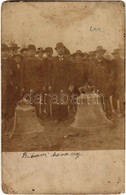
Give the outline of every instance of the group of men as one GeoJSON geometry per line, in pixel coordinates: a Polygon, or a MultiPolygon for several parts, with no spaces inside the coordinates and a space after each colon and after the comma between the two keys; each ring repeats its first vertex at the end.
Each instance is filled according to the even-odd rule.
{"type": "Polygon", "coordinates": [[[53,47],[48,47],[44,49],[41,47],[37,49],[35,45],[30,44],[26,49],[26,47],[22,48],[18,47],[17,44],[13,44],[9,47],[7,44],[3,43],[1,47],[2,65],[2,95],[3,103],[2,115],[3,119],[7,120],[11,119],[14,115],[15,109],[18,101],[19,101],[29,93],[35,96],[41,94],[43,99],[45,93],[47,97],[46,107],[38,103],[32,102],[32,105],[35,106],[37,116],[40,117],[45,111],[45,115],[54,117],[58,122],[64,120],[68,117],[69,111],[68,106],[71,110],[77,106],[75,105],[71,105],[69,100],[66,104],[58,102],[50,107],[50,94],[56,94],[60,96],[61,93],[68,94],[69,99],[70,101],[71,96],[78,96],[82,93],[86,93],[86,90],[80,91],[80,87],[87,86],[92,90],[97,91],[104,96],[104,103],[103,108],[107,117],[111,119],[113,112],[118,113],[119,111],[121,115],[124,116],[124,61],[120,54],[120,49],[116,49],[112,52],[113,58],[112,60],[109,60],[104,57],[106,50],[102,46],[98,46],[95,51],[91,51],[87,53],[83,53],[81,50],[77,50],[75,53],[71,54],[70,52],[62,42],[56,44],[55,49],[57,53],[57,56],[53,56],[53,47]]]}

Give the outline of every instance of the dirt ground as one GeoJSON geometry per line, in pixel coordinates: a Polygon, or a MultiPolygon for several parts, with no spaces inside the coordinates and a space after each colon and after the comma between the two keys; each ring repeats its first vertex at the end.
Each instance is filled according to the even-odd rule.
{"type": "Polygon", "coordinates": [[[2,144],[3,148],[2,146],[3,151],[58,151],[75,151],[92,150],[96,150],[117,149],[124,149],[124,119],[116,116],[113,120],[113,124],[111,126],[102,128],[93,129],[75,129],[71,127],[72,122],[74,121],[74,117],[70,117],[67,121],[61,122],[57,124],[52,120],[48,118],[41,120],[40,119],[40,124],[45,128],[43,132],[36,132],[29,134],[27,134],[23,132],[19,132],[15,130],[11,138],[9,136],[11,132],[5,132],[3,133],[2,144]]]}

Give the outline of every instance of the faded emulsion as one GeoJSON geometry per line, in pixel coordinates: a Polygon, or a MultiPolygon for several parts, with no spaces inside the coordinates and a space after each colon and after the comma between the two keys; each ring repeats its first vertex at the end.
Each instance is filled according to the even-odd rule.
{"type": "Polygon", "coordinates": [[[2,17],[1,25],[2,29],[1,33],[2,37],[1,44],[1,69],[2,107],[1,111],[2,137],[2,186],[4,193],[13,194],[77,194],[118,194],[124,192],[124,162],[125,136],[124,129],[125,125],[124,121],[125,117],[125,63],[124,46],[125,27],[124,12],[124,2],[118,1],[29,1],[7,1],[2,4],[2,17]]]}

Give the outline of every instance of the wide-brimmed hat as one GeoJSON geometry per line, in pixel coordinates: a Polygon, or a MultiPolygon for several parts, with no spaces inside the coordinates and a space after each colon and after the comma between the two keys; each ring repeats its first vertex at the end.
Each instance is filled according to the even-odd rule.
{"type": "Polygon", "coordinates": [[[44,53],[44,49],[41,47],[39,47],[36,52],[37,53],[44,53]]]}
{"type": "Polygon", "coordinates": [[[115,54],[119,54],[120,50],[121,49],[114,49],[114,51],[110,54],[114,55],[115,54]]]}
{"type": "Polygon", "coordinates": [[[22,48],[20,51],[21,55],[24,51],[28,51],[28,48],[22,48]]]}
{"type": "Polygon", "coordinates": [[[106,52],[105,48],[104,50],[102,46],[97,46],[95,52],[100,52],[105,53],[106,52]]]}
{"type": "Polygon", "coordinates": [[[16,43],[12,43],[10,47],[10,49],[19,49],[20,48],[16,43]]]}
{"type": "Polygon", "coordinates": [[[29,45],[28,46],[28,50],[35,50],[36,52],[36,46],[32,44],[31,44],[29,45]]]}
{"type": "Polygon", "coordinates": [[[73,54],[74,58],[76,55],[84,56],[84,55],[81,50],[78,50],[74,53],[73,54]]]}
{"type": "Polygon", "coordinates": [[[1,50],[4,51],[8,51],[9,49],[9,47],[4,43],[2,43],[1,46],[1,50]]]}
{"type": "Polygon", "coordinates": [[[19,53],[16,54],[12,57],[16,58],[14,57],[21,57],[19,58],[23,59],[23,56],[19,53]]]}
{"type": "Polygon", "coordinates": [[[48,52],[53,52],[53,48],[51,47],[46,47],[45,49],[45,53],[48,52]]]}
{"type": "Polygon", "coordinates": [[[57,50],[57,48],[59,48],[64,47],[65,49],[65,47],[63,43],[61,42],[60,42],[56,44],[55,50],[57,50]]]}

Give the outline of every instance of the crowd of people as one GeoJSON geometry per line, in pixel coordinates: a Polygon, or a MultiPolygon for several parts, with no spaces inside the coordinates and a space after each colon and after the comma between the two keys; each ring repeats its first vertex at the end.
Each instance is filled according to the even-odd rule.
{"type": "Polygon", "coordinates": [[[90,92],[97,91],[104,96],[104,103],[103,108],[106,115],[111,120],[113,113],[118,113],[122,116],[124,116],[124,60],[120,54],[120,49],[115,49],[112,53],[113,59],[109,60],[104,57],[106,50],[101,46],[97,46],[96,50],[88,52],[83,52],[79,50],[72,54],[66,46],[61,42],[56,44],[55,49],[57,53],[57,57],[53,55],[53,51],[54,51],[52,47],[48,47],[44,49],[41,47],[37,49],[36,46],[31,44],[26,47],[21,48],[16,44],[14,43],[9,46],[3,42],[1,47],[2,65],[2,114],[3,120],[8,121],[13,118],[16,106],[19,101],[29,93],[33,96],[39,93],[43,96],[45,94],[47,95],[47,99],[46,112],[45,110],[45,106],[37,104],[35,105],[35,102],[32,102],[32,105],[35,106],[37,116],[41,118],[41,117],[44,112],[47,117],[53,116],[58,122],[67,118],[69,114],[69,110],[76,112],[77,106],[69,103],[61,104],[59,103],[55,104],[50,108],[49,100],[50,94],[55,94],[60,95],[62,91],[62,93],[68,94],[68,97],[75,96],[76,98],[82,93],[86,93],[87,88],[90,89],[90,92]],[[81,87],[83,90],[80,91],[81,87]]]}

